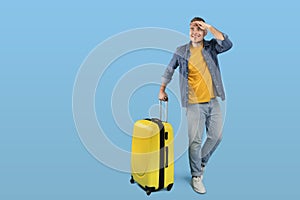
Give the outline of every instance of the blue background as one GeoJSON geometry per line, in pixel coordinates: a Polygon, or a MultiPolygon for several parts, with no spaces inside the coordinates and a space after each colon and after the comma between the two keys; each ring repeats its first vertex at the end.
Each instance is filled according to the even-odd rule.
{"type": "MultiPolygon", "coordinates": [[[[194,198],[211,199],[283,199],[299,199],[300,193],[298,188],[300,176],[299,145],[300,134],[299,121],[299,61],[300,29],[298,25],[299,13],[297,0],[275,1],[213,1],[161,1],[155,0],[146,2],[136,1],[117,2],[113,1],[102,3],[98,1],[53,1],[45,2],[44,1],[13,1],[2,3],[0,10],[0,54],[1,58],[0,79],[0,199],[127,199],[190,199],[194,198]],[[229,35],[234,44],[234,48],[220,57],[222,72],[227,94],[227,112],[223,142],[212,159],[205,175],[205,183],[209,193],[201,196],[191,190],[187,156],[185,153],[175,164],[175,184],[171,192],[164,191],[153,193],[149,198],[138,186],[129,184],[129,174],[111,169],[102,164],[89,154],[79,139],[73,119],[72,110],[72,91],[77,72],[82,62],[93,48],[108,37],[130,29],[152,26],[173,29],[188,35],[189,20],[195,16],[203,16],[208,22],[229,35]]],[[[159,63],[167,64],[170,58],[170,53],[158,58],[159,63]]],[[[156,89],[149,85],[148,90],[156,97],[157,93],[156,89]]],[[[128,139],[117,141],[128,149],[128,139]]],[[[115,82],[107,82],[109,92],[115,82]]],[[[108,116],[106,124],[114,124],[108,116]]],[[[170,122],[176,124],[177,119],[171,117],[170,122]]],[[[144,113],[132,113],[136,118],[144,113]]],[[[179,109],[177,104],[173,104],[174,109],[179,109]]],[[[143,103],[137,103],[141,108],[143,103]]]]}

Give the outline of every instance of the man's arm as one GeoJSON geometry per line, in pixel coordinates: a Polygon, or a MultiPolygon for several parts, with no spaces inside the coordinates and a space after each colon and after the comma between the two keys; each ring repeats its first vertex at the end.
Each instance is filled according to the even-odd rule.
{"type": "Polygon", "coordinates": [[[178,66],[177,53],[177,49],[173,56],[171,60],[162,77],[162,82],[160,88],[159,95],[158,93],[158,98],[161,100],[166,101],[168,100],[168,96],[166,92],[165,91],[167,85],[171,80],[175,70],[178,66]]]}
{"type": "Polygon", "coordinates": [[[225,39],[222,32],[221,32],[214,27],[210,25],[209,25],[207,29],[211,32],[216,39],[220,40],[224,40],[225,39]]]}
{"type": "Polygon", "coordinates": [[[166,101],[168,97],[165,91],[166,87],[166,84],[162,83],[160,87],[159,96],[159,100],[161,100],[166,101]]]}
{"type": "Polygon", "coordinates": [[[196,21],[196,22],[200,27],[201,29],[210,31],[215,38],[219,40],[223,40],[225,39],[222,32],[221,32],[217,29],[211,25],[206,23],[202,21],[196,21]]]}
{"type": "Polygon", "coordinates": [[[230,49],[232,47],[232,43],[229,39],[227,35],[223,33],[214,27],[213,26],[201,21],[197,21],[197,23],[201,29],[205,30],[206,31],[210,31],[213,35],[215,38],[217,42],[215,48],[217,52],[217,53],[221,53],[226,51],[230,49]]]}

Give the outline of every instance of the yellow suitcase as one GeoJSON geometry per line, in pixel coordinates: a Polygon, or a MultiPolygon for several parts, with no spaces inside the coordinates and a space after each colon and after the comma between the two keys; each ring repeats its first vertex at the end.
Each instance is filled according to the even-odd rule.
{"type": "MultiPolygon", "coordinates": [[[[137,182],[146,192],[148,196],[152,192],[157,191],[166,188],[169,192],[173,186],[174,180],[174,138],[173,129],[171,124],[167,123],[167,116],[165,121],[161,121],[161,110],[162,106],[160,101],[160,119],[155,118],[139,120],[135,122],[133,130],[132,140],[131,163],[131,178],[130,182],[132,183],[137,182]]],[[[167,115],[167,102],[166,104],[166,117],[167,115]]]]}

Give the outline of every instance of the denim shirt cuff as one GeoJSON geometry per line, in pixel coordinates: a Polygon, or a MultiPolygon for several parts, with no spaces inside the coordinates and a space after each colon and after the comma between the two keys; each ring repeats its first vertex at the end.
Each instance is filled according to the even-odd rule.
{"type": "Polygon", "coordinates": [[[222,44],[228,40],[228,35],[224,33],[222,33],[224,38],[224,40],[222,40],[216,39],[217,43],[222,46],[224,45],[222,44]]]}
{"type": "Polygon", "coordinates": [[[168,79],[163,76],[161,78],[161,82],[166,85],[170,82],[170,79],[168,79]]]}

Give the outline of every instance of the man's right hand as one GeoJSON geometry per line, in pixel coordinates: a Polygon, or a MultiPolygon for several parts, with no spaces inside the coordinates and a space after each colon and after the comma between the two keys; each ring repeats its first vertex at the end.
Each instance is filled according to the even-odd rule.
{"type": "Polygon", "coordinates": [[[159,100],[166,101],[168,101],[168,96],[166,92],[162,91],[160,91],[159,94],[158,98],[159,96],[159,100]]]}

